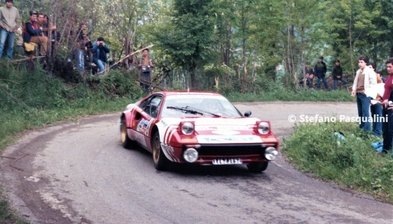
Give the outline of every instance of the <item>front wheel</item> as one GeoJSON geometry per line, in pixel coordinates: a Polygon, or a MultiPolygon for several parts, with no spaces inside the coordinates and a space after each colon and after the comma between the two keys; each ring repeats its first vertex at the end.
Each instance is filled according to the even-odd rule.
{"type": "Polygon", "coordinates": [[[170,162],[167,158],[162,150],[160,141],[159,134],[158,132],[155,132],[152,138],[152,154],[154,165],[157,170],[166,170],[168,167],[170,162]]]}
{"type": "Polygon", "coordinates": [[[247,167],[250,172],[256,173],[260,173],[266,170],[268,166],[268,162],[260,162],[256,163],[253,163],[247,164],[247,167]]]}
{"type": "Polygon", "coordinates": [[[136,146],[135,141],[131,140],[128,136],[127,132],[126,121],[123,117],[121,120],[120,127],[120,135],[121,143],[123,147],[129,149],[136,146]]]}

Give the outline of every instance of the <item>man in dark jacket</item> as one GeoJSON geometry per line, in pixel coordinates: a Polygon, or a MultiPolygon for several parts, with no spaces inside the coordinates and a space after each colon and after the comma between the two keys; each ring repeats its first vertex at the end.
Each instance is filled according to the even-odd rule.
{"type": "Polygon", "coordinates": [[[340,60],[337,59],[335,62],[335,64],[332,72],[333,80],[333,89],[337,89],[338,82],[341,82],[341,84],[345,84],[343,78],[343,71],[341,65],[340,60]]]}
{"type": "Polygon", "coordinates": [[[320,88],[321,81],[323,82],[325,89],[328,89],[328,87],[325,76],[327,69],[325,61],[324,63],[324,58],[321,56],[319,60],[316,64],[314,68],[314,72],[318,79],[317,80],[317,87],[320,88]]]}
{"type": "Polygon", "coordinates": [[[42,56],[46,56],[48,51],[47,52],[48,46],[48,39],[44,34],[42,28],[39,26],[37,18],[38,14],[36,11],[30,11],[30,20],[26,23],[24,28],[23,35],[24,42],[28,42],[27,43],[31,42],[35,43],[40,46],[40,53],[42,56]]]}
{"type": "MultiPolygon", "coordinates": [[[[385,152],[385,153],[392,149],[393,133],[393,58],[391,58],[387,60],[386,65],[386,69],[388,74],[388,78],[385,82],[384,88],[385,88],[384,94],[382,98],[382,103],[384,106],[384,116],[387,120],[383,123],[383,142],[382,149],[377,151],[381,152],[385,152]]],[[[393,156],[393,151],[392,153],[392,158],[393,156]]]]}
{"type": "Polygon", "coordinates": [[[99,37],[95,43],[93,45],[92,49],[93,59],[94,63],[98,66],[98,74],[105,72],[105,65],[107,62],[107,55],[109,52],[110,51],[108,47],[105,42],[104,38],[100,37],[99,37]]]}

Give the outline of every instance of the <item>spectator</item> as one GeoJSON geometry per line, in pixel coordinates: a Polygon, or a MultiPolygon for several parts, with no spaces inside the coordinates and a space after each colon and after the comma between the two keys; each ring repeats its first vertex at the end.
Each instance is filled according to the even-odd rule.
{"type": "MultiPolygon", "coordinates": [[[[57,29],[56,26],[49,22],[49,20],[48,16],[42,13],[38,13],[38,16],[37,21],[40,26],[40,27],[42,30],[44,35],[49,38],[49,33],[54,34],[53,30],[54,32],[57,29]]],[[[53,38],[52,40],[54,41],[53,38]]]]}
{"type": "Polygon", "coordinates": [[[320,88],[321,82],[323,82],[324,88],[327,89],[328,89],[328,87],[325,76],[327,70],[326,63],[325,64],[323,56],[321,56],[316,64],[314,68],[314,72],[317,77],[317,88],[320,88]]]}
{"type": "Polygon", "coordinates": [[[313,70],[309,65],[305,65],[304,69],[304,73],[305,73],[302,85],[304,85],[304,87],[313,88],[314,74],[313,70]]]}
{"type": "Polygon", "coordinates": [[[39,14],[35,11],[30,11],[30,19],[29,21],[25,23],[24,42],[28,42],[26,43],[32,42],[36,44],[40,47],[40,55],[45,56],[47,56],[48,48],[48,39],[43,33],[43,28],[40,27],[37,16],[39,14]]]}
{"type": "Polygon", "coordinates": [[[110,51],[108,47],[105,42],[104,38],[103,37],[99,37],[93,45],[92,49],[93,59],[94,63],[98,66],[98,74],[101,74],[105,72],[105,67],[108,60],[107,59],[107,55],[109,52],[110,51]]]}
{"type": "Polygon", "coordinates": [[[142,50],[142,58],[139,64],[140,72],[140,85],[145,93],[148,93],[151,85],[151,72],[153,68],[154,67],[151,59],[150,58],[150,53],[148,48],[146,48],[142,50]]]}
{"type": "MultiPolygon", "coordinates": [[[[384,115],[387,119],[383,124],[383,152],[387,153],[388,151],[392,149],[393,133],[393,102],[393,90],[393,58],[391,58],[387,60],[386,64],[386,68],[388,75],[384,85],[384,90],[385,88],[384,94],[382,97],[382,103],[384,107],[384,115]]],[[[392,155],[393,157],[393,152],[392,155]]]]}
{"type": "Polygon", "coordinates": [[[373,90],[372,86],[376,84],[376,75],[374,71],[367,65],[369,61],[367,57],[361,56],[358,60],[359,69],[357,70],[352,89],[351,95],[356,97],[358,112],[360,119],[360,128],[367,132],[371,131],[370,114],[370,109],[371,97],[373,97],[373,90]]]}
{"type": "Polygon", "coordinates": [[[383,115],[383,107],[381,101],[382,103],[382,96],[378,93],[381,91],[378,91],[380,85],[384,85],[381,76],[377,71],[376,73],[376,64],[371,62],[370,67],[370,68],[375,72],[376,76],[377,85],[375,85],[376,90],[375,97],[371,100],[371,104],[370,108],[371,114],[373,120],[372,131],[375,136],[381,137],[382,135],[382,129],[383,123],[382,125],[383,115]]]}
{"type": "Polygon", "coordinates": [[[337,88],[338,83],[340,82],[341,84],[342,85],[346,83],[343,79],[343,71],[341,65],[340,60],[337,59],[335,62],[335,64],[332,72],[333,80],[333,89],[336,90],[337,88]]]}
{"type": "Polygon", "coordinates": [[[6,2],[5,6],[1,7],[0,10],[0,59],[3,55],[5,47],[5,45],[6,39],[7,41],[7,56],[10,60],[11,59],[13,58],[13,54],[15,38],[15,32],[18,30],[20,21],[20,17],[18,9],[13,5],[13,0],[8,0],[4,1],[6,2]]]}
{"type": "Polygon", "coordinates": [[[87,54],[92,47],[92,43],[91,43],[89,35],[90,35],[89,30],[87,24],[83,23],[81,23],[79,28],[77,42],[78,40],[78,45],[76,50],[76,54],[75,56],[76,60],[77,68],[80,73],[83,73],[85,68],[85,61],[87,54]]]}

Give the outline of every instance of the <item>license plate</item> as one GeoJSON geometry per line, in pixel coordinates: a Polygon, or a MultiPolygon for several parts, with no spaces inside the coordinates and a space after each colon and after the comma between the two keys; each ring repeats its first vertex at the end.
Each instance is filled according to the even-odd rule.
{"type": "Polygon", "coordinates": [[[212,164],[215,165],[227,165],[242,164],[242,161],[239,159],[216,159],[212,161],[212,164]]]}

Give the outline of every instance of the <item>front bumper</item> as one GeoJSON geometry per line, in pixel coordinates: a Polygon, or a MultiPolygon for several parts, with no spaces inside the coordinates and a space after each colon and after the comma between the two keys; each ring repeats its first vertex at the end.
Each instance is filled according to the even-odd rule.
{"type": "Polygon", "coordinates": [[[237,145],[233,144],[223,145],[186,145],[180,148],[173,148],[167,153],[171,154],[169,159],[175,162],[184,163],[188,163],[184,160],[183,155],[184,151],[188,148],[195,148],[198,152],[198,159],[193,164],[210,165],[217,165],[217,161],[229,161],[228,164],[230,164],[235,160],[236,164],[240,161],[241,164],[245,164],[259,162],[269,161],[265,156],[265,152],[267,148],[272,147],[277,150],[278,144],[272,143],[270,144],[255,144],[237,145]]]}

